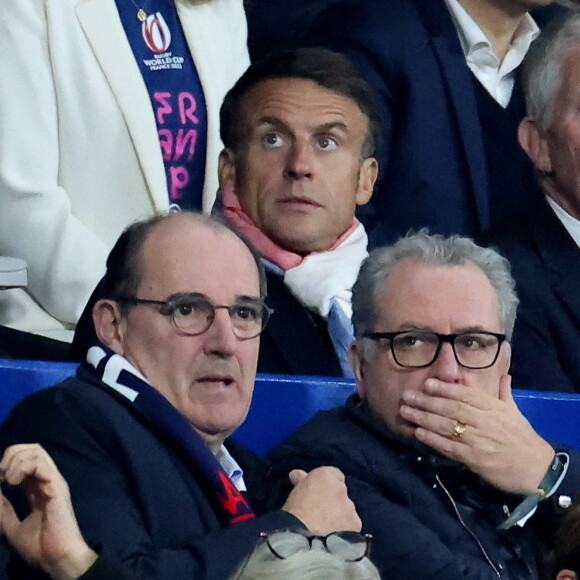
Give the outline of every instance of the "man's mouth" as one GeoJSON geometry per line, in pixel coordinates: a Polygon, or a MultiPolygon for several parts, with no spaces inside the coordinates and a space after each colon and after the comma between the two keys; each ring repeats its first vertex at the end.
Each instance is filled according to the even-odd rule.
{"type": "Polygon", "coordinates": [[[228,375],[208,375],[210,376],[205,376],[198,379],[198,382],[203,383],[222,383],[226,386],[230,385],[235,381],[232,377],[228,375]]]}
{"type": "Polygon", "coordinates": [[[299,196],[297,197],[287,197],[279,200],[279,204],[280,203],[287,205],[307,206],[316,207],[323,207],[313,199],[303,196],[299,196]]]}

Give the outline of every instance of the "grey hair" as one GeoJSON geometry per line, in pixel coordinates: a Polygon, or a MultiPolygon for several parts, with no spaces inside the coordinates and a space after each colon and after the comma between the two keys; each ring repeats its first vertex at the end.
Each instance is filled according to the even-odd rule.
{"type": "Polygon", "coordinates": [[[478,246],[469,238],[456,235],[445,237],[441,235],[430,235],[425,229],[417,233],[408,235],[400,239],[392,246],[378,248],[372,251],[361,267],[358,278],[353,287],[352,305],[355,336],[359,339],[363,333],[373,330],[373,324],[377,317],[375,306],[377,298],[386,286],[388,278],[397,264],[405,259],[415,259],[424,263],[443,266],[452,266],[472,264],[479,268],[485,274],[496,293],[499,307],[499,322],[508,339],[511,340],[516,314],[518,300],[509,262],[494,249],[478,246]]]}
{"type": "Polygon", "coordinates": [[[526,99],[527,114],[535,119],[541,129],[545,131],[549,128],[553,117],[556,97],[562,82],[562,61],[565,54],[569,49],[580,44],[580,12],[573,11],[557,19],[544,29],[540,35],[532,44],[525,58],[523,80],[526,99]]]}
{"type": "MultiPolygon", "coordinates": [[[[258,545],[245,564],[232,576],[231,580],[270,580],[274,578],[285,580],[380,580],[379,572],[372,562],[366,557],[358,561],[350,562],[334,554],[329,553],[315,545],[307,552],[299,552],[281,560],[273,554],[265,542],[258,545]]],[[[292,538],[288,537],[288,543],[292,543],[292,538]]]]}

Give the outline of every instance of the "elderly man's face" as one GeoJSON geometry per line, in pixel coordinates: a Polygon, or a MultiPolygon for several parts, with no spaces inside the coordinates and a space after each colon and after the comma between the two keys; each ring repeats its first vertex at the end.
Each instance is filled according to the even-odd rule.
{"type": "MultiPolygon", "coordinates": [[[[197,336],[185,335],[174,326],[171,315],[161,314],[157,305],[138,304],[122,317],[119,323],[119,342],[115,349],[132,363],[160,393],[185,415],[210,446],[219,443],[242,423],[246,416],[252,397],[260,338],[241,340],[234,335],[231,319],[225,309],[216,310],[215,320],[207,331],[197,336]]],[[[215,305],[231,305],[243,297],[260,298],[258,271],[250,251],[229,231],[217,231],[193,221],[186,216],[175,216],[157,226],[144,243],[141,252],[142,278],[137,294],[138,298],[164,301],[175,293],[195,292],[204,296],[215,305]]]]}
{"type": "Polygon", "coordinates": [[[534,160],[539,169],[554,173],[544,181],[548,192],[561,206],[573,215],[580,218],[580,46],[575,46],[566,52],[562,61],[562,83],[554,101],[553,117],[550,126],[546,132],[542,132],[539,142],[538,157],[534,160]]]}
{"type": "Polygon", "coordinates": [[[220,174],[222,187],[235,189],[244,211],[258,228],[283,248],[301,254],[329,249],[351,225],[357,204],[365,204],[371,196],[377,173],[377,164],[374,158],[361,161],[361,151],[370,123],[355,102],[310,80],[289,78],[265,80],[254,87],[243,98],[239,122],[242,142],[236,152],[227,150],[222,154],[220,174]]]}
{"type": "MultiPolygon", "coordinates": [[[[425,264],[413,259],[405,259],[395,267],[377,301],[377,320],[371,330],[375,332],[393,332],[403,330],[427,330],[442,334],[481,331],[501,333],[496,294],[484,273],[474,265],[456,266],[441,266],[425,264]]],[[[422,390],[427,378],[435,378],[448,383],[461,383],[468,389],[482,389],[496,397],[499,393],[499,379],[509,368],[509,345],[503,343],[497,362],[489,369],[471,370],[460,366],[456,361],[451,344],[443,343],[439,356],[430,366],[423,368],[405,368],[398,365],[393,358],[388,341],[379,342],[362,337],[355,346],[355,371],[358,366],[358,389],[362,397],[366,399],[373,413],[393,431],[405,436],[412,436],[414,426],[400,417],[401,395],[407,390],[422,390]]]]}

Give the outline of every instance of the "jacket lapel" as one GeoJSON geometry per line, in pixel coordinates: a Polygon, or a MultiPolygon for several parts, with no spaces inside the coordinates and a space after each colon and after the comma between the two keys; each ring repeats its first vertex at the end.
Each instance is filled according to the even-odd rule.
{"type": "Polygon", "coordinates": [[[580,250],[547,203],[543,201],[543,206],[533,213],[530,220],[530,232],[532,237],[537,245],[544,267],[557,275],[557,280],[553,287],[555,292],[569,308],[572,315],[580,322],[580,250]]]}
{"type": "Polygon", "coordinates": [[[156,209],[163,209],[167,207],[168,199],[166,179],[153,111],[147,90],[119,17],[114,0],[80,0],[76,7],[77,16],[122,112],[146,181],[152,202],[156,209]]]}
{"type": "Polygon", "coordinates": [[[342,376],[342,371],[340,365],[331,345],[324,341],[320,331],[316,326],[307,309],[301,305],[284,284],[282,277],[268,271],[267,275],[268,285],[268,302],[276,310],[266,328],[265,332],[278,347],[280,352],[293,374],[336,376],[342,376]]]}
{"type": "Polygon", "coordinates": [[[425,28],[430,32],[442,75],[446,81],[452,106],[455,113],[467,161],[467,165],[475,195],[476,207],[482,229],[486,229],[490,224],[490,214],[488,200],[488,187],[485,155],[472,74],[466,64],[464,55],[450,14],[443,0],[415,0],[425,28]]]}

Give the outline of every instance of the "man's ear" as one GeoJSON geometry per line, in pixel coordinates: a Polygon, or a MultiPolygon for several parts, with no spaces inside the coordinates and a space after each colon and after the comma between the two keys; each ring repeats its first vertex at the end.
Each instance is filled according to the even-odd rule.
{"type": "Polygon", "coordinates": [[[96,334],[99,340],[118,354],[124,355],[124,338],[125,326],[124,321],[119,304],[115,300],[102,299],[97,302],[93,308],[93,322],[96,334]]]}
{"type": "Polygon", "coordinates": [[[545,172],[552,172],[552,164],[547,141],[536,120],[530,117],[526,117],[521,122],[518,128],[518,141],[538,171],[545,172]]]}
{"type": "Polygon", "coordinates": [[[363,161],[360,167],[357,192],[355,200],[357,205],[365,205],[371,198],[378,175],[378,161],[373,157],[369,157],[363,161]]]}
{"type": "Polygon", "coordinates": [[[356,383],[357,391],[360,397],[364,399],[365,391],[364,384],[365,364],[360,347],[355,340],[351,345],[348,355],[349,357],[349,361],[356,379],[356,383]]]}
{"type": "Polygon", "coordinates": [[[236,189],[236,175],[235,154],[231,149],[225,148],[220,153],[218,163],[218,169],[219,185],[221,189],[235,191],[236,189]]]}
{"type": "Polygon", "coordinates": [[[574,571],[567,569],[563,569],[557,574],[556,579],[557,580],[578,580],[578,576],[577,575],[574,571]]]}

